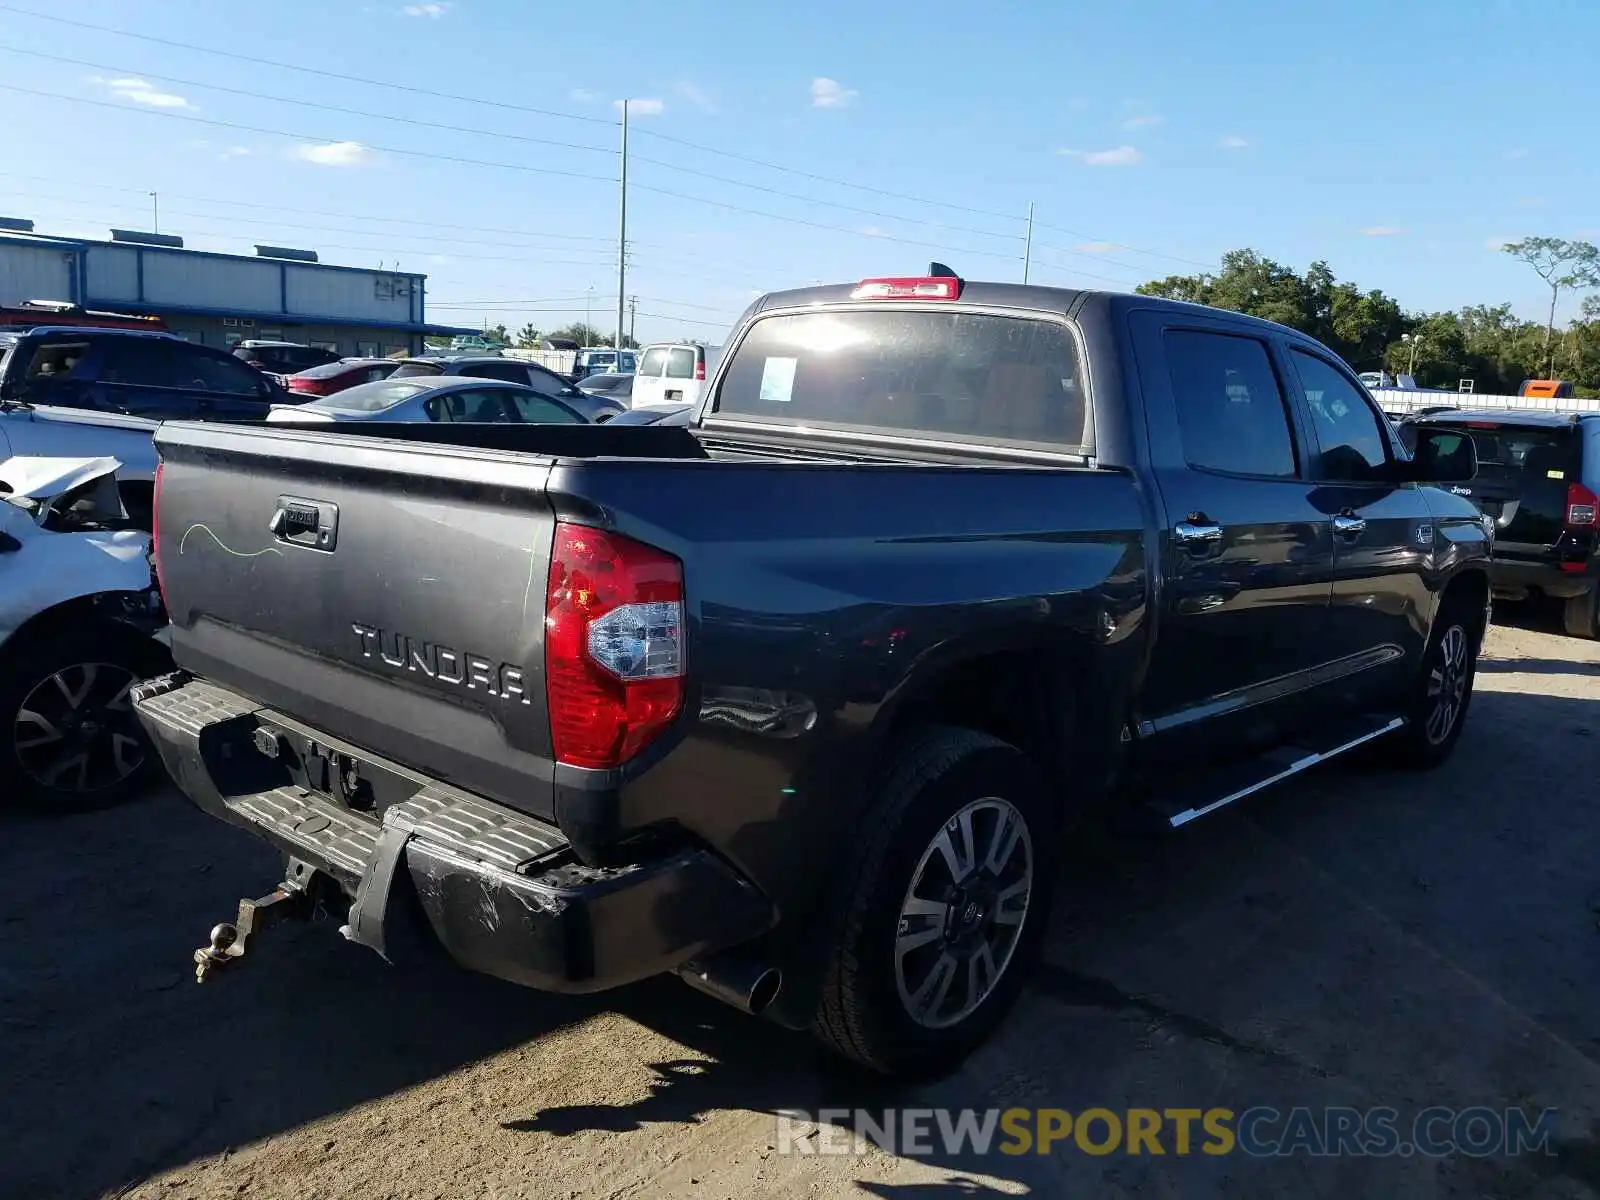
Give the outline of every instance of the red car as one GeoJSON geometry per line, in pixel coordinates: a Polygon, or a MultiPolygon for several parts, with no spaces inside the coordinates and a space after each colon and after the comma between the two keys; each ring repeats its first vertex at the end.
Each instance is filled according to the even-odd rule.
{"type": "Polygon", "coordinates": [[[376,358],[347,358],[335,362],[313,367],[286,377],[285,384],[290,392],[303,397],[326,397],[357,385],[387,378],[400,364],[395,360],[376,358]]]}

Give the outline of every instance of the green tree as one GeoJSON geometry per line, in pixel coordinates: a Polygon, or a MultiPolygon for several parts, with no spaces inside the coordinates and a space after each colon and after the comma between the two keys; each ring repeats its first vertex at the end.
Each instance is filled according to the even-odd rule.
{"type": "Polygon", "coordinates": [[[531,323],[526,323],[517,333],[515,343],[516,347],[528,349],[537,348],[542,336],[541,332],[531,323]]]}
{"type": "Polygon", "coordinates": [[[1549,377],[1555,376],[1552,342],[1555,325],[1555,313],[1560,292],[1563,288],[1574,289],[1600,286],[1600,250],[1587,241],[1542,237],[1533,237],[1503,246],[1504,252],[1530,265],[1552,290],[1541,361],[1549,364],[1549,377]]]}
{"type": "Polygon", "coordinates": [[[547,337],[569,339],[583,346],[609,346],[612,340],[610,336],[602,334],[599,329],[584,322],[578,321],[551,332],[547,337]]]}

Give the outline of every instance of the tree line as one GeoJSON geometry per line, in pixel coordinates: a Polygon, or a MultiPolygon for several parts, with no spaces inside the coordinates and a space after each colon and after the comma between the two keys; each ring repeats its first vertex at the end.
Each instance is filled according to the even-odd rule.
{"type": "Polygon", "coordinates": [[[1325,261],[1313,262],[1303,275],[1249,248],[1226,253],[1217,272],[1163,278],[1139,286],[1138,293],[1189,301],[1251,314],[1301,330],[1323,342],[1359,370],[1386,370],[1394,375],[1414,374],[1421,385],[1456,390],[1460,380],[1471,379],[1476,393],[1514,394],[1525,379],[1542,378],[1568,379],[1580,395],[1600,395],[1600,296],[1586,296],[1578,317],[1558,329],[1554,315],[1561,293],[1600,288],[1600,251],[1587,242],[1531,237],[1503,249],[1532,268],[1552,291],[1549,318],[1542,322],[1516,318],[1509,303],[1468,306],[1454,312],[1406,312],[1392,296],[1337,279],[1325,261]]]}

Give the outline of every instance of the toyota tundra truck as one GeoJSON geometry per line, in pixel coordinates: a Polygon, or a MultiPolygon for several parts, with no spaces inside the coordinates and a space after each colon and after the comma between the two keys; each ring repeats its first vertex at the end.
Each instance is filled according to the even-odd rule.
{"type": "Polygon", "coordinates": [[[840,1054],[885,1074],[947,1071],[1001,1021],[1041,947],[1056,873],[1079,816],[1094,807],[1172,830],[1358,746],[1413,768],[1440,763],[1460,738],[1488,610],[1491,527],[1473,503],[1438,486],[1472,479],[1477,459],[1465,432],[1423,429],[1408,450],[1344,363],[1302,333],[1240,315],[1148,297],[967,281],[939,271],[765,295],[741,317],[691,421],[626,427],[162,425],[155,552],[177,670],[137,689],[136,708],[179,786],[204,810],[270,841],[285,855],[284,878],[196,950],[197,974],[229,972],[276,917],[334,911],[346,938],[392,958],[442,948],[457,964],[542,990],[589,993],[669,972],[736,1006],[815,1033],[840,1054]]]}

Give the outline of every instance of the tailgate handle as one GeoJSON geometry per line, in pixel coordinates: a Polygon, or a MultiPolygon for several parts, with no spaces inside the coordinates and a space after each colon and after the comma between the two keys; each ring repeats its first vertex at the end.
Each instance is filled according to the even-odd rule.
{"type": "Polygon", "coordinates": [[[277,540],[328,552],[335,550],[337,536],[338,506],[331,503],[290,496],[278,496],[275,510],[268,524],[269,530],[277,540]]]}

